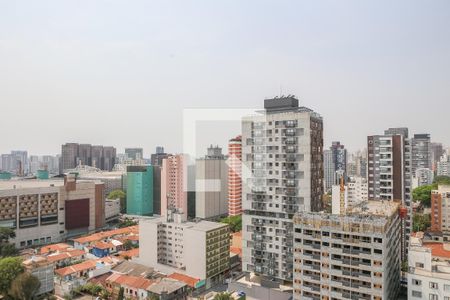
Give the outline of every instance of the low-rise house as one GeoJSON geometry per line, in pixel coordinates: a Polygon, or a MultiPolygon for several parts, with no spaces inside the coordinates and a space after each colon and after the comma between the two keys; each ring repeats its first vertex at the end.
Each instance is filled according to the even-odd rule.
{"type": "Polygon", "coordinates": [[[45,257],[43,256],[33,256],[33,257],[23,262],[23,266],[25,267],[25,270],[38,279],[40,283],[40,287],[35,296],[39,296],[47,293],[51,293],[54,289],[54,282],[53,278],[54,270],[54,264],[45,257]]]}
{"type": "Polygon", "coordinates": [[[104,241],[108,239],[119,239],[125,236],[130,235],[136,235],[140,232],[138,226],[131,226],[129,227],[121,228],[97,233],[87,236],[73,239],[74,246],[75,248],[84,250],[86,248],[94,246],[95,242],[104,241]]]}
{"type": "Polygon", "coordinates": [[[74,289],[87,283],[90,278],[96,277],[111,271],[111,269],[116,263],[111,257],[107,257],[97,260],[88,260],[81,263],[55,270],[55,287],[57,295],[64,295],[70,293],[74,289]]]}
{"type": "Polygon", "coordinates": [[[120,257],[127,260],[132,259],[138,257],[139,257],[139,248],[135,248],[128,250],[124,251],[120,251],[119,254],[120,257]]]}
{"type": "Polygon", "coordinates": [[[78,261],[79,262],[85,259],[86,258],[86,254],[83,250],[77,249],[70,249],[65,252],[61,252],[52,254],[47,256],[47,258],[50,262],[54,263],[56,268],[61,268],[73,264],[78,261]]]}
{"type": "Polygon", "coordinates": [[[156,272],[155,272],[153,268],[145,266],[141,264],[136,263],[129,261],[124,261],[113,267],[111,271],[114,273],[124,275],[128,275],[149,278],[155,278],[161,276],[156,272]]]}
{"type": "Polygon", "coordinates": [[[100,258],[108,256],[111,254],[117,252],[116,247],[113,243],[109,242],[108,242],[99,241],[95,243],[92,249],[92,254],[100,258]]]}
{"type": "Polygon", "coordinates": [[[50,254],[52,253],[65,251],[72,247],[68,244],[64,243],[56,243],[58,244],[53,244],[41,247],[39,253],[42,255],[50,254]]]}
{"type": "Polygon", "coordinates": [[[161,300],[183,300],[187,298],[187,284],[181,281],[176,280],[171,278],[159,278],[152,284],[147,288],[149,298],[150,297],[155,297],[161,300]]]}
{"type": "Polygon", "coordinates": [[[126,275],[118,274],[113,274],[106,279],[106,288],[112,293],[113,297],[118,295],[121,286],[124,290],[124,294],[125,298],[129,298],[142,300],[147,299],[148,295],[147,287],[148,289],[153,282],[153,281],[142,277],[126,275]]]}

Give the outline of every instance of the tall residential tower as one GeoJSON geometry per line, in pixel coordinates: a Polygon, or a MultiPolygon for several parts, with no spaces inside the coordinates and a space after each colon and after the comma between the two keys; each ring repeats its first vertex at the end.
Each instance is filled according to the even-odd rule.
{"type": "Polygon", "coordinates": [[[253,273],[273,283],[291,282],[293,278],[293,217],[296,212],[307,211],[318,211],[322,209],[323,181],[323,122],[321,116],[308,108],[298,106],[298,100],[293,96],[265,100],[264,106],[265,110],[257,115],[246,117],[242,120],[243,204],[243,271],[253,273]]]}

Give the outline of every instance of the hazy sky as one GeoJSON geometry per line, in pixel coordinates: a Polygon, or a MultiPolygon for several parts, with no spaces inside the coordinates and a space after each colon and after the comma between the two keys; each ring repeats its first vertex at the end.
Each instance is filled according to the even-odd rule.
{"type": "MultiPolygon", "coordinates": [[[[284,94],[296,94],[303,105],[311,107],[324,116],[326,144],[338,139],[352,150],[364,147],[367,135],[381,133],[386,127],[407,126],[412,133],[431,133],[433,140],[450,145],[450,1],[279,1],[248,0],[168,1],[0,1],[0,154],[15,149],[25,149],[34,154],[59,153],[61,143],[76,142],[115,145],[120,152],[127,146],[142,146],[147,157],[156,145],[163,145],[171,152],[182,152],[182,114],[184,108],[262,108],[264,98],[284,94]]],[[[200,144],[222,144],[239,132],[239,124],[218,122],[199,129],[200,144]]]]}

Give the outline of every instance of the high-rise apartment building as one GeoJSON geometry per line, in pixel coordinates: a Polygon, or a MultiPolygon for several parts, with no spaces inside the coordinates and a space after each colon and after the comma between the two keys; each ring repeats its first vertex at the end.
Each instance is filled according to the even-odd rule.
{"type": "Polygon", "coordinates": [[[207,150],[207,155],[204,157],[196,160],[196,189],[196,203],[195,207],[196,211],[196,218],[207,219],[217,218],[228,214],[228,168],[226,156],[222,154],[222,149],[217,146],[215,148],[211,145],[207,150]]]}
{"type": "Polygon", "coordinates": [[[141,148],[125,148],[125,153],[129,159],[136,160],[144,159],[143,158],[143,149],[141,148]]]}
{"type": "Polygon", "coordinates": [[[367,201],[368,199],[368,184],[366,178],[360,177],[351,177],[348,182],[347,184],[348,190],[348,202],[350,207],[358,205],[361,202],[367,201]]]}
{"type": "Polygon", "coordinates": [[[238,136],[230,140],[228,146],[228,214],[231,216],[242,215],[242,137],[238,136]]]}
{"type": "Polygon", "coordinates": [[[230,269],[229,252],[230,247],[229,228],[227,224],[205,221],[195,222],[184,222],[180,221],[181,216],[175,213],[173,222],[166,221],[165,218],[145,219],[141,219],[139,223],[139,230],[141,233],[139,237],[140,250],[139,262],[168,274],[176,272],[184,274],[204,281],[206,288],[223,281],[225,273],[230,269]]]}
{"type": "Polygon", "coordinates": [[[153,195],[153,166],[127,166],[127,199],[126,210],[127,214],[133,215],[150,216],[153,214],[153,206],[154,202],[153,195]]]}
{"type": "Polygon", "coordinates": [[[408,128],[391,128],[385,131],[384,135],[368,136],[368,196],[369,200],[398,200],[407,210],[407,216],[404,221],[402,240],[402,260],[406,260],[406,253],[412,226],[412,217],[411,194],[412,184],[411,161],[411,141],[408,137],[408,128]]]}
{"type": "Polygon", "coordinates": [[[426,185],[430,185],[433,183],[434,179],[434,173],[431,169],[427,168],[419,168],[418,170],[417,168],[413,177],[413,182],[412,187],[413,189],[422,186],[426,185]]]}
{"type": "Polygon", "coordinates": [[[297,98],[290,96],[281,98],[269,99],[264,102],[265,111],[257,115],[243,118],[242,125],[243,199],[243,272],[252,272],[262,278],[267,278],[272,282],[281,284],[285,281],[292,281],[293,261],[293,227],[292,218],[295,213],[301,211],[318,211],[322,209],[323,182],[323,124],[322,117],[307,107],[299,107],[297,98]]]}
{"type": "Polygon", "coordinates": [[[28,155],[27,151],[11,151],[11,154],[1,154],[1,171],[9,172],[18,176],[23,176],[29,173],[29,168],[28,155]]]}
{"type": "Polygon", "coordinates": [[[444,236],[444,240],[448,240],[450,236],[450,186],[439,185],[437,190],[433,190],[431,194],[431,226],[430,231],[435,232],[442,233],[444,236]]]}
{"type": "Polygon", "coordinates": [[[163,159],[161,171],[161,216],[170,216],[169,212],[171,213],[175,211],[182,214],[187,218],[187,163],[185,155],[181,154],[171,155],[164,159],[163,159]]]}
{"type": "Polygon", "coordinates": [[[411,141],[412,148],[411,157],[411,173],[414,175],[417,169],[432,169],[432,156],[431,141],[430,134],[415,134],[411,141]]]}
{"type": "Polygon", "coordinates": [[[294,265],[293,269],[294,299],[363,299],[384,300],[397,299],[400,288],[400,274],[401,264],[400,257],[401,247],[400,243],[401,223],[398,204],[392,201],[367,201],[352,209],[349,213],[344,215],[306,212],[297,213],[294,218],[294,265]]]}
{"type": "Polygon", "coordinates": [[[115,165],[116,151],[115,147],[106,147],[97,145],[83,144],[71,143],[67,143],[62,145],[60,165],[60,174],[68,170],[76,168],[79,165],[85,165],[94,167],[103,170],[111,171],[115,165]]]}

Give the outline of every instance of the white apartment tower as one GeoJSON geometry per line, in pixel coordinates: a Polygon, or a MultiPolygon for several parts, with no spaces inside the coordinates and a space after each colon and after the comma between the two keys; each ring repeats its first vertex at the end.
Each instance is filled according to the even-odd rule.
{"type": "Polygon", "coordinates": [[[243,225],[243,271],[254,273],[264,279],[279,283],[292,282],[293,258],[293,226],[292,219],[295,213],[301,211],[318,211],[322,209],[323,181],[323,126],[322,117],[310,109],[298,106],[298,100],[293,96],[265,100],[264,106],[265,110],[256,115],[245,117],[242,122],[242,143],[243,225]]]}

